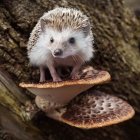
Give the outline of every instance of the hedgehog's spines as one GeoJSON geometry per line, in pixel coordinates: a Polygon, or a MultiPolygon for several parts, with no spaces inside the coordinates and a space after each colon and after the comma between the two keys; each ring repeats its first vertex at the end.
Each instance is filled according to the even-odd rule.
{"type": "MultiPolygon", "coordinates": [[[[63,29],[70,28],[74,30],[75,30],[81,27],[88,22],[91,31],[91,26],[89,20],[90,19],[79,10],[72,8],[67,8],[59,7],[57,8],[56,8],[43,14],[43,16],[41,17],[30,35],[30,37],[27,46],[28,52],[35,46],[40,35],[42,31],[41,28],[41,19],[47,20],[51,21],[48,23],[48,27],[49,26],[55,29],[55,30],[62,31],[63,29]]],[[[92,34],[90,30],[89,34],[93,39],[92,34]]]]}

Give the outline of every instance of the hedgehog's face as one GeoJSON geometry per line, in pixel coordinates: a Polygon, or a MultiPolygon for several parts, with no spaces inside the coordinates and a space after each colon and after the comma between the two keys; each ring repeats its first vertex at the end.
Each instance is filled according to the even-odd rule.
{"type": "Polygon", "coordinates": [[[51,27],[46,27],[46,29],[44,31],[45,37],[47,41],[46,46],[51,52],[54,57],[57,58],[65,58],[71,56],[77,55],[79,51],[80,52],[85,53],[87,45],[92,42],[92,41],[89,36],[89,28],[90,30],[89,26],[87,30],[87,28],[77,29],[76,30],[68,28],[63,30],[59,31],[51,27]]]}
{"type": "Polygon", "coordinates": [[[51,33],[47,36],[49,37],[49,42],[47,43],[49,43],[48,47],[54,57],[65,58],[69,56],[73,56],[73,55],[77,54],[77,52],[81,51],[82,47],[86,47],[84,46],[85,42],[84,41],[85,39],[84,35],[80,32],[76,32],[69,30],[64,30],[60,32],[56,31],[53,30],[55,29],[49,29],[51,30],[47,33],[51,33]]]}

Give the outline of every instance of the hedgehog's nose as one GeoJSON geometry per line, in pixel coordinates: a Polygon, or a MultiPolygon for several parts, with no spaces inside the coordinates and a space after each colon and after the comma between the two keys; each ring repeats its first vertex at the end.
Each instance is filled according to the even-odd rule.
{"type": "Polygon", "coordinates": [[[54,51],[54,55],[57,56],[58,56],[62,55],[63,51],[61,49],[57,49],[54,51]]]}

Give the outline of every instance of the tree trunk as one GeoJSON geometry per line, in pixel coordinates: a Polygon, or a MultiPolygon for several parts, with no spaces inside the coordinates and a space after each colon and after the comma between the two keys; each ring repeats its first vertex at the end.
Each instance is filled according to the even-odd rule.
{"type": "Polygon", "coordinates": [[[140,139],[139,129],[140,123],[140,118],[138,117],[140,114],[140,52],[139,48],[140,44],[139,36],[140,38],[140,24],[133,13],[132,13],[124,6],[124,2],[121,0],[107,0],[103,1],[99,0],[76,0],[78,1],[66,0],[55,1],[45,0],[1,0],[0,5],[0,82],[0,138],[6,139],[5,135],[10,134],[16,139],[24,140],[28,139],[39,140],[43,139],[56,140],[63,140],[67,139],[74,140],[98,140],[106,138],[112,140],[129,140],[140,139]],[[38,80],[39,73],[37,69],[29,66],[26,51],[26,44],[31,31],[40,16],[45,12],[52,9],[57,6],[72,7],[82,10],[85,14],[89,16],[93,26],[93,34],[95,38],[95,45],[96,51],[95,56],[91,63],[95,68],[109,71],[112,77],[110,84],[94,87],[98,89],[122,98],[126,100],[134,107],[136,114],[132,120],[120,124],[98,129],[90,130],[81,130],[58,122],[48,118],[41,114],[31,122],[23,122],[23,108],[22,108],[27,100],[31,100],[31,94],[25,90],[19,89],[17,85],[22,81],[34,81],[38,80]],[[9,125],[9,129],[6,125],[9,125]]]}

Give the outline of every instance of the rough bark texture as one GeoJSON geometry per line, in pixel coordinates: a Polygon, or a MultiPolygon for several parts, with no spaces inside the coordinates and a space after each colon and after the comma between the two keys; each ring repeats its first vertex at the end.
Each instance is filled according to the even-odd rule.
{"type": "Polygon", "coordinates": [[[9,132],[18,139],[24,140],[32,138],[28,131],[30,129],[34,140],[46,139],[53,140],[63,140],[67,139],[74,140],[100,140],[104,139],[117,140],[124,140],[140,139],[139,129],[140,123],[140,101],[140,47],[140,41],[138,37],[140,37],[140,23],[135,17],[124,5],[122,0],[80,0],[75,1],[73,0],[35,0],[1,0],[0,5],[0,81],[0,112],[5,112],[0,114],[0,138],[5,139],[5,131],[9,132]],[[109,71],[112,77],[112,82],[104,86],[96,87],[97,88],[120,97],[128,101],[133,106],[136,111],[135,117],[131,120],[121,124],[99,129],[89,130],[83,130],[75,128],[69,126],[47,118],[40,114],[30,125],[27,121],[25,125],[21,120],[22,116],[21,105],[25,104],[26,100],[30,100],[30,93],[22,89],[18,89],[17,84],[22,81],[34,80],[38,80],[38,70],[29,66],[26,54],[26,44],[30,33],[33,27],[36,23],[38,19],[44,12],[52,9],[57,6],[73,7],[79,9],[89,16],[91,21],[93,24],[93,32],[95,39],[96,54],[91,63],[95,68],[102,69],[109,71]],[[10,125],[17,116],[16,115],[20,116],[16,122],[18,122],[11,126],[16,130],[19,129],[19,125],[22,126],[19,134],[12,131],[6,127],[4,127],[4,116],[9,116],[9,111],[1,106],[6,107],[16,114],[10,116],[12,117],[6,117],[10,125]],[[29,129],[25,130],[28,125],[29,129]],[[36,138],[36,134],[41,136],[37,137],[36,138]],[[26,139],[23,135],[27,135],[26,139]],[[40,129],[40,131],[35,129],[40,129]],[[10,78],[7,76],[10,75],[10,78]]]}

